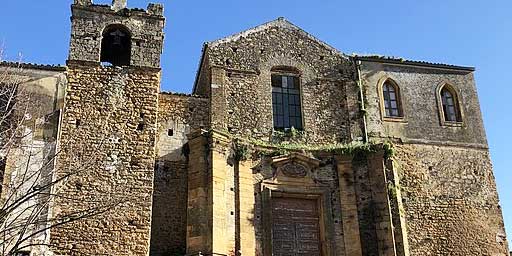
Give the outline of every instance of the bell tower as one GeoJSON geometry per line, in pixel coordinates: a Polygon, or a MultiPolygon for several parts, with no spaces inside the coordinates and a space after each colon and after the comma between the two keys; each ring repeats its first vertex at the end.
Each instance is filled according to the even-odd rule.
{"type": "Polygon", "coordinates": [[[55,189],[56,198],[53,203],[53,219],[64,224],[51,229],[50,239],[57,255],[78,255],[83,252],[92,255],[148,255],[149,251],[156,134],[157,130],[157,107],[160,82],[160,60],[164,36],[163,31],[165,20],[163,16],[163,6],[159,4],[149,4],[146,10],[127,8],[127,0],[114,0],[110,6],[93,4],[92,0],[75,0],[72,6],[72,23],[70,49],[67,64],[67,77],[68,81],[60,131],[55,178],[62,182],[55,189]]]}

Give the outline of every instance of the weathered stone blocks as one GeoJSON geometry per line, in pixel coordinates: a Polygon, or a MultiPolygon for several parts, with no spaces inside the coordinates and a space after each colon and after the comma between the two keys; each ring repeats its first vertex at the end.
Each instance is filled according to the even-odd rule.
{"type": "Polygon", "coordinates": [[[149,250],[149,243],[152,201],[156,134],[157,130],[157,107],[159,79],[159,72],[129,68],[68,66],[69,88],[63,111],[60,141],[56,170],[56,178],[67,177],[59,193],[66,195],[55,200],[55,217],[68,216],[78,212],[92,211],[90,216],[52,230],[52,242],[57,252],[70,253],[63,248],[80,251],[86,248],[88,253],[107,254],[146,255],[149,250]],[[141,123],[143,128],[139,129],[141,123]]]}

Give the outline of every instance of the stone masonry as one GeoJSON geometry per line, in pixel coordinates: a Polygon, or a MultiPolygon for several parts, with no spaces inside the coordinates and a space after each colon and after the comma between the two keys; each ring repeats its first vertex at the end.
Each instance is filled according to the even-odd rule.
{"type": "Polygon", "coordinates": [[[497,255],[501,250],[506,254],[506,243],[500,206],[498,201],[490,157],[473,75],[472,68],[456,68],[449,66],[434,69],[422,66],[406,65],[380,58],[362,57],[360,65],[366,98],[368,127],[369,136],[375,140],[391,140],[399,142],[395,164],[401,177],[400,186],[402,193],[411,255],[497,255]],[[400,85],[400,93],[403,104],[404,118],[400,120],[389,120],[383,119],[379,110],[378,87],[387,79],[391,79],[400,85]],[[460,98],[463,122],[456,125],[442,124],[436,101],[436,93],[439,87],[448,83],[457,90],[460,98]],[[489,216],[484,219],[477,216],[489,216]],[[422,101],[417,99],[432,99],[422,101]]]}
{"type": "MultiPolygon", "coordinates": [[[[54,229],[51,234],[51,244],[56,247],[55,252],[65,254],[85,250],[92,255],[145,255],[149,254],[150,228],[152,212],[153,182],[156,151],[158,100],[160,79],[159,58],[162,48],[164,19],[161,15],[161,8],[151,4],[147,11],[123,9],[118,10],[105,6],[92,5],[85,3],[75,3],[72,7],[72,36],[67,71],[68,82],[60,132],[60,153],[57,158],[56,178],[66,177],[60,192],[69,196],[55,199],[54,216],[58,218],[95,210],[91,217],[86,217],[54,229]],[[102,37],[103,29],[110,24],[121,24],[131,32],[132,48],[130,67],[101,67],[99,61],[100,50],[97,46],[102,37]]],[[[114,3],[114,7],[119,7],[119,3],[114,3]]]]}
{"type": "Polygon", "coordinates": [[[157,146],[157,159],[155,165],[154,194],[153,196],[151,254],[158,255],[183,252],[186,247],[187,207],[188,154],[186,145],[188,141],[187,135],[192,131],[200,129],[208,129],[208,112],[203,110],[208,109],[208,99],[199,97],[192,97],[185,95],[163,94],[159,94],[159,108],[157,146]]]}
{"type": "MultiPolygon", "coordinates": [[[[7,197],[10,182],[19,174],[13,163],[27,161],[38,170],[27,156],[28,145],[44,149],[51,164],[42,170],[58,183],[52,189],[54,198],[41,215],[50,229],[38,237],[24,252],[30,255],[188,255],[265,256],[276,255],[369,256],[479,255],[510,256],[474,79],[474,68],[373,56],[349,56],[319,40],[283,18],[278,19],[228,37],[205,43],[192,94],[160,92],[160,57],[163,47],[165,18],[161,4],[149,4],[146,10],[128,8],[127,0],[114,0],[111,6],[96,4],[89,0],[75,0],[72,9],[71,43],[66,67],[50,67],[25,64],[26,87],[40,94],[37,105],[44,106],[44,113],[34,114],[35,136],[29,137],[25,146],[0,157],[3,176],[2,201],[7,197]],[[274,119],[281,106],[286,115],[289,105],[277,103],[276,95],[290,90],[298,90],[301,127],[277,127],[274,119]],[[459,119],[450,121],[446,117],[448,104],[444,95],[449,88],[459,119]],[[398,115],[391,116],[386,112],[394,100],[398,115]],[[390,96],[390,83],[395,94],[390,96]]],[[[11,68],[13,63],[2,63],[0,67],[11,68]]]]}

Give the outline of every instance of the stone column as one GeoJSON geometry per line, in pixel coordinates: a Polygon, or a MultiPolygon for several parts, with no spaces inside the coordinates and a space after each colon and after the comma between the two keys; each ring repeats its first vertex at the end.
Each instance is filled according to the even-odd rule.
{"type": "Polygon", "coordinates": [[[352,162],[352,156],[337,156],[336,158],[339,181],[340,189],[340,200],[342,216],[343,234],[344,241],[338,241],[344,244],[345,250],[345,255],[350,256],[362,256],[362,251],[360,237],[358,216],[356,194],[354,184],[354,176],[352,162]]]}

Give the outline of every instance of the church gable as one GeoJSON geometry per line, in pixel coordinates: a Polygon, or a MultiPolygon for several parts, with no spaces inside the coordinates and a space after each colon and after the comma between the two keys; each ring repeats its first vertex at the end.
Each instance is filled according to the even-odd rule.
{"type": "Polygon", "coordinates": [[[345,69],[352,64],[349,58],[337,50],[309,34],[300,28],[282,18],[276,20],[245,31],[235,35],[207,43],[207,52],[211,65],[216,66],[221,66],[234,69],[259,72],[264,66],[271,65],[278,65],[303,66],[311,69],[311,72],[316,72],[331,76],[337,72],[332,72],[333,69],[345,76],[350,75],[351,71],[345,69]]]}
{"type": "Polygon", "coordinates": [[[282,130],[293,127],[307,132],[308,141],[316,143],[323,142],[331,143],[350,140],[349,137],[359,137],[359,131],[350,130],[348,126],[358,127],[356,119],[349,120],[349,113],[356,113],[358,107],[355,103],[358,93],[355,75],[357,71],[352,60],[335,49],[312,36],[293,24],[281,18],[238,34],[205,44],[202,60],[194,89],[194,93],[209,97],[211,101],[211,114],[212,128],[249,137],[268,139],[274,129],[282,130]],[[292,102],[281,100],[284,92],[291,93],[292,102]],[[327,108],[335,111],[326,112],[327,108]]]}

